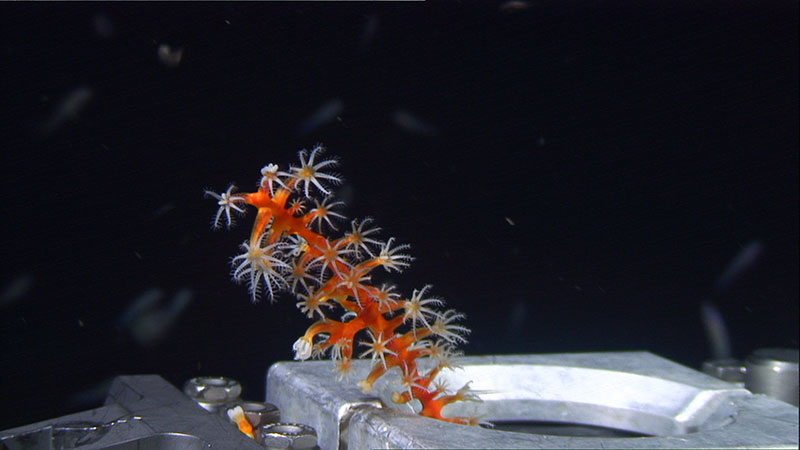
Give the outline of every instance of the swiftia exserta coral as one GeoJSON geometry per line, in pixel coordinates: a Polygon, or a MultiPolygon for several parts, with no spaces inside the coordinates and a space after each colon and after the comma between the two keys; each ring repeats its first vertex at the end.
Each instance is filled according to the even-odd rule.
{"type": "Polygon", "coordinates": [[[452,357],[458,354],[454,346],[467,342],[463,336],[470,331],[458,322],[465,316],[451,309],[443,309],[444,303],[440,298],[428,296],[429,285],[413,291],[411,297],[402,297],[392,285],[382,284],[379,288],[372,284],[373,269],[401,272],[413,260],[406,252],[409,246],[395,244],[394,237],[384,241],[377,239],[380,229],[373,226],[370,218],[352,221],[348,232],[337,238],[326,236],[324,229],[335,230],[334,223],[345,218],[335,210],[344,204],[333,200],[329,185],[341,183],[340,176],[329,171],[339,163],[335,158],[323,158],[324,147],[318,145],[309,151],[299,151],[299,164],[283,172],[277,164],[269,164],[262,168],[258,191],[250,193],[236,193],[233,184],[223,193],[205,192],[218,201],[219,209],[212,223],[216,229],[224,221],[230,227],[233,215],[245,212],[244,205],[251,205],[258,210],[249,240],[240,245],[242,253],[232,259],[232,274],[235,281],[247,283],[254,303],[264,293],[272,302],[279,291],[287,291],[297,296],[297,307],[309,317],[318,319],[294,345],[295,359],[301,360],[331,354],[340,378],[347,378],[356,345],[363,349],[359,356],[372,358],[371,373],[357,384],[366,394],[383,374],[396,367],[401,372],[403,387],[392,396],[396,403],[406,403],[414,399],[421,402],[421,415],[457,423],[475,424],[477,419],[466,417],[442,417],[442,407],[457,401],[479,401],[477,395],[466,385],[454,392],[448,392],[448,386],[433,381],[441,369],[453,366],[452,357]],[[431,370],[423,371],[418,364],[419,358],[431,358],[435,364],[431,370]],[[340,314],[339,321],[329,317],[335,313],[340,314]]]}

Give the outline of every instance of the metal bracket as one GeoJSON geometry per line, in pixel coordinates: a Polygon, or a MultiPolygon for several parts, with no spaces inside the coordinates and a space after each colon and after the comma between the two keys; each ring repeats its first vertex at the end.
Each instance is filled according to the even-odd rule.
{"type": "MultiPolygon", "coordinates": [[[[267,401],[279,407],[283,420],[304,422],[317,430],[318,444],[323,450],[375,448],[669,448],[798,448],[798,409],[786,403],[744,389],[647,352],[605,352],[600,353],[467,357],[456,360],[463,369],[443,371],[438,378],[456,389],[470,380],[472,389],[483,391],[481,403],[458,403],[446,406],[445,415],[476,415],[486,421],[497,421],[511,429],[533,428],[533,432],[524,433],[451,424],[414,415],[408,408],[391,404],[391,393],[399,389],[399,377],[391,371],[376,384],[374,397],[365,396],[352,382],[336,382],[331,361],[283,362],[271,366],[267,378],[267,401]],[[571,436],[553,435],[558,423],[573,428],[571,436]],[[597,429],[613,431],[598,437],[597,429]]],[[[363,378],[369,371],[370,361],[354,361],[354,379],[363,378]]]]}

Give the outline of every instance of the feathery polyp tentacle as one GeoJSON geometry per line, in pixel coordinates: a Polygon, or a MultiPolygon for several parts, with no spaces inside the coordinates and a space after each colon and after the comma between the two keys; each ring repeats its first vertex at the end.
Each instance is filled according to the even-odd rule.
{"type": "Polygon", "coordinates": [[[233,219],[231,214],[231,210],[240,213],[245,213],[244,209],[237,205],[237,202],[243,204],[247,201],[243,197],[232,194],[232,191],[237,188],[232,184],[226,189],[226,191],[220,194],[207,190],[205,192],[205,196],[214,197],[218,202],[219,208],[212,222],[212,228],[219,228],[223,213],[224,213],[227,227],[230,228],[233,224],[233,219]]]}
{"type": "Polygon", "coordinates": [[[333,158],[316,163],[315,158],[324,152],[324,147],[318,145],[313,148],[307,160],[306,159],[306,150],[302,150],[299,154],[300,163],[300,167],[291,167],[290,169],[293,173],[293,177],[304,185],[303,192],[306,197],[310,197],[309,188],[312,184],[323,193],[327,195],[331,193],[322,185],[325,180],[335,184],[341,183],[341,178],[334,174],[327,174],[319,171],[328,167],[335,167],[338,163],[337,159],[333,158]]]}
{"type": "Polygon", "coordinates": [[[355,250],[357,256],[360,256],[360,250],[363,249],[371,257],[375,257],[368,244],[378,247],[384,245],[379,241],[368,236],[372,234],[377,233],[382,229],[377,227],[366,229],[364,229],[368,224],[372,222],[372,218],[368,217],[359,222],[356,220],[351,221],[351,231],[345,234],[345,240],[347,248],[351,248],[355,250]]]}
{"type": "Polygon", "coordinates": [[[342,202],[333,202],[331,197],[327,197],[321,202],[315,199],[316,207],[309,212],[306,216],[309,224],[312,225],[316,222],[318,229],[322,232],[322,222],[324,221],[329,225],[331,229],[336,230],[336,226],[332,222],[331,218],[345,219],[345,216],[334,211],[333,208],[339,207],[345,204],[342,202]]]}
{"type": "Polygon", "coordinates": [[[419,320],[427,329],[432,329],[427,318],[437,316],[436,312],[431,306],[443,306],[443,300],[433,297],[423,299],[423,297],[432,286],[427,285],[418,290],[414,290],[411,298],[401,303],[404,310],[404,321],[411,319],[412,330],[416,330],[416,324],[419,320]]]}
{"type": "Polygon", "coordinates": [[[281,253],[276,250],[279,244],[261,245],[262,239],[257,239],[255,246],[246,242],[241,245],[243,253],[233,258],[231,262],[233,269],[233,278],[238,281],[247,280],[252,296],[252,301],[257,302],[260,282],[262,278],[268,293],[268,298],[273,301],[275,290],[288,286],[284,273],[292,268],[282,258],[281,253]]]}
{"type": "Polygon", "coordinates": [[[434,334],[451,343],[467,343],[466,338],[463,336],[471,331],[466,327],[455,323],[455,322],[462,319],[466,316],[451,309],[438,314],[437,314],[434,323],[429,327],[434,334]]]}
{"type": "Polygon", "coordinates": [[[392,247],[395,238],[390,238],[386,243],[382,245],[378,256],[372,259],[375,264],[383,266],[388,271],[400,271],[409,265],[413,259],[410,255],[399,253],[411,247],[407,244],[400,245],[392,247]]]}
{"type": "Polygon", "coordinates": [[[262,177],[259,184],[261,188],[266,187],[269,191],[270,195],[274,195],[273,185],[276,184],[287,190],[290,188],[281,180],[282,176],[290,178],[291,174],[285,172],[279,171],[279,165],[270,163],[262,168],[261,171],[262,177]]]}

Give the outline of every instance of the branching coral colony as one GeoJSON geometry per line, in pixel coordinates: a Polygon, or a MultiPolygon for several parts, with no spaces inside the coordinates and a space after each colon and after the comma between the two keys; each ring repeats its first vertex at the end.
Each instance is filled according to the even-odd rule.
{"type": "Polygon", "coordinates": [[[333,200],[328,185],[341,183],[340,176],[329,171],[337,165],[337,158],[323,158],[324,147],[318,145],[310,151],[299,151],[299,164],[283,172],[275,163],[262,167],[258,191],[251,193],[236,193],[233,184],[223,193],[205,192],[218,201],[219,209],[212,223],[216,229],[224,221],[229,228],[235,214],[244,212],[245,203],[257,207],[257,214],[249,240],[240,245],[242,253],[232,259],[232,274],[235,281],[247,283],[254,303],[264,293],[272,302],[278,292],[287,291],[297,296],[297,307],[310,318],[318,318],[294,344],[295,359],[302,360],[330,353],[340,379],[346,379],[351,370],[351,361],[358,346],[362,356],[372,359],[371,372],[357,384],[365,393],[371,390],[375,382],[389,370],[398,368],[402,375],[402,391],[393,393],[395,403],[408,403],[415,398],[422,404],[421,415],[457,423],[476,424],[476,419],[468,417],[442,417],[442,407],[457,401],[479,401],[478,395],[466,385],[454,392],[433,379],[442,369],[454,367],[452,358],[458,354],[454,346],[466,342],[464,335],[470,331],[457,322],[465,316],[451,309],[443,310],[443,300],[428,295],[429,285],[413,291],[410,297],[404,298],[390,285],[371,285],[372,271],[380,267],[389,272],[403,270],[413,260],[406,252],[409,246],[396,244],[393,237],[383,242],[376,237],[381,228],[374,227],[370,218],[352,221],[350,230],[337,239],[326,236],[323,229],[335,229],[334,222],[345,218],[335,210],[344,204],[333,200]],[[423,358],[433,359],[433,368],[424,372],[418,363],[423,358]],[[339,321],[329,316],[335,313],[341,314],[339,321]]]}

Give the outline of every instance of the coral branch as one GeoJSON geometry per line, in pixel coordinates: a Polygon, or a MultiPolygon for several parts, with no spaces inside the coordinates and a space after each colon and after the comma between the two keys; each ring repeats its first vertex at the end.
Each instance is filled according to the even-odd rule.
{"type": "Polygon", "coordinates": [[[212,223],[216,229],[224,219],[229,228],[233,221],[232,213],[243,214],[245,204],[256,208],[257,212],[249,240],[241,245],[242,253],[231,259],[233,280],[247,283],[254,302],[263,294],[272,301],[281,292],[289,292],[297,298],[297,307],[310,318],[319,318],[294,345],[295,359],[302,360],[323,355],[328,352],[336,364],[339,379],[347,379],[356,347],[361,347],[360,357],[371,358],[372,368],[368,376],[357,384],[367,393],[388,370],[400,370],[403,389],[392,396],[397,404],[417,400],[422,404],[421,415],[457,423],[475,424],[477,419],[460,417],[445,418],[442,414],[442,407],[457,401],[480,401],[468,384],[453,392],[434,379],[443,368],[456,368],[451,359],[459,354],[454,346],[465,342],[469,329],[459,323],[465,316],[451,309],[443,311],[444,301],[428,295],[430,284],[416,290],[406,299],[390,285],[373,286],[373,271],[381,267],[388,272],[399,272],[409,266],[413,259],[407,252],[408,244],[397,245],[394,238],[383,241],[376,239],[381,228],[373,227],[371,218],[351,221],[351,230],[338,239],[324,234],[324,228],[336,230],[335,222],[346,218],[335,209],[344,204],[333,200],[330,185],[341,184],[341,176],[327,172],[339,164],[336,158],[323,159],[324,148],[319,144],[310,151],[299,151],[299,165],[282,172],[277,164],[268,164],[262,168],[258,191],[250,193],[235,193],[233,184],[222,194],[206,191],[206,195],[216,199],[219,207],[212,223]],[[432,369],[422,372],[418,361],[422,358],[435,362],[432,369]],[[329,316],[342,309],[344,313],[338,321],[329,316]],[[307,204],[314,207],[306,212],[307,204]],[[321,193],[321,199],[312,196],[321,193]]]}

